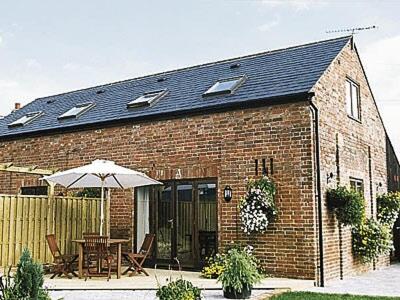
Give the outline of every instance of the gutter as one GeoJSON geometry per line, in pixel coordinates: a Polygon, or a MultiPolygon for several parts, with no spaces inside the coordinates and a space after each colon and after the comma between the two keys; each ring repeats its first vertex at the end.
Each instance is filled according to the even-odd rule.
{"type": "Polygon", "coordinates": [[[315,156],[316,178],[316,192],[315,196],[317,200],[318,216],[318,236],[319,258],[319,286],[323,288],[325,284],[324,271],[324,255],[323,232],[322,204],[321,183],[321,178],[320,155],[320,148],[319,125],[319,111],[316,105],[312,101],[312,95],[310,98],[310,108],[313,116],[312,123],[313,121],[314,137],[315,156]]]}

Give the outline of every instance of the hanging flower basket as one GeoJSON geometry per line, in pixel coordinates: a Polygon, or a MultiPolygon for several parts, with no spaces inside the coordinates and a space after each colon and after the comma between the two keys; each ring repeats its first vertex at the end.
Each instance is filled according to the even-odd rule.
{"type": "Polygon", "coordinates": [[[258,180],[249,182],[247,186],[248,190],[245,196],[241,201],[239,205],[240,217],[242,224],[242,229],[246,234],[257,233],[264,233],[271,222],[274,221],[277,215],[277,211],[275,203],[275,195],[276,189],[274,183],[270,178],[265,176],[258,180]]]}

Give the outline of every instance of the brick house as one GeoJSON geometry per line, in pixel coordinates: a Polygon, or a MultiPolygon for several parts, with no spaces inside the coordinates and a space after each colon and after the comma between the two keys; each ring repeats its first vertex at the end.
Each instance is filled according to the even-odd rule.
{"type": "MultiPolygon", "coordinates": [[[[154,231],[157,235],[155,258],[158,263],[167,263],[176,255],[186,267],[196,268],[208,253],[234,240],[251,243],[263,264],[272,275],[316,280],[321,284],[326,280],[343,277],[389,263],[389,257],[383,257],[374,265],[363,265],[352,256],[350,230],[339,227],[333,214],[326,209],[325,190],[337,184],[350,185],[364,193],[370,215],[376,215],[376,194],[398,184],[399,166],[378,111],[355,45],[351,36],[334,39],[161,73],[38,99],[0,120],[0,162],[13,162],[19,165],[38,165],[44,168],[66,169],[85,164],[95,159],[110,159],[121,165],[140,170],[165,183],[164,189],[143,188],[132,191],[113,191],[110,206],[111,236],[129,238],[137,243],[145,231],[154,231]],[[264,171],[272,177],[277,186],[278,218],[265,234],[245,236],[241,231],[237,216],[237,202],[245,194],[245,178],[260,176],[264,171]],[[223,195],[224,187],[229,185],[233,191],[233,201],[225,202],[223,195]],[[397,166],[388,170],[388,162],[397,166]]],[[[26,187],[34,188],[41,185],[37,178],[0,173],[0,192],[15,193],[26,187]]]]}

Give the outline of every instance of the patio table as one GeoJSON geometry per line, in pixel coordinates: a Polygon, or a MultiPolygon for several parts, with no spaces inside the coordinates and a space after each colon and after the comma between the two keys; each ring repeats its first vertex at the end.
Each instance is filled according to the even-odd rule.
{"type": "MultiPolygon", "coordinates": [[[[117,245],[117,278],[119,279],[121,276],[121,253],[122,245],[123,243],[127,243],[130,241],[126,239],[109,239],[109,245],[117,245]]],[[[72,240],[72,242],[74,242],[78,244],[79,252],[78,264],[79,274],[78,272],[79,278],[83,278],[83,270],[84,252],[84,248],[85,240],[83,239],[78,239],[76,240],[72,240]]]]}

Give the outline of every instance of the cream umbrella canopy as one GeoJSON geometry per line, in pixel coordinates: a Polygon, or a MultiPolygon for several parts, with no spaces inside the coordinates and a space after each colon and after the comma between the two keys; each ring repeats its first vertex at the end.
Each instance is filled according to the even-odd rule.
{"type": "Polygon", "coordinates": [[[56,173],[52,175],[43,177],[42,179],[55,184],[59,184],[67,188],[82,188],[101,187],[101,213],[100,234],[103,235],[104,211],[104,188],[119,188],[124,189],[150,185],[162,185],[162,183],[149,177],[145,174],[140,172],[116,165],[113,161],[103,160],[94,160],[91,164],[56,173]]]}

